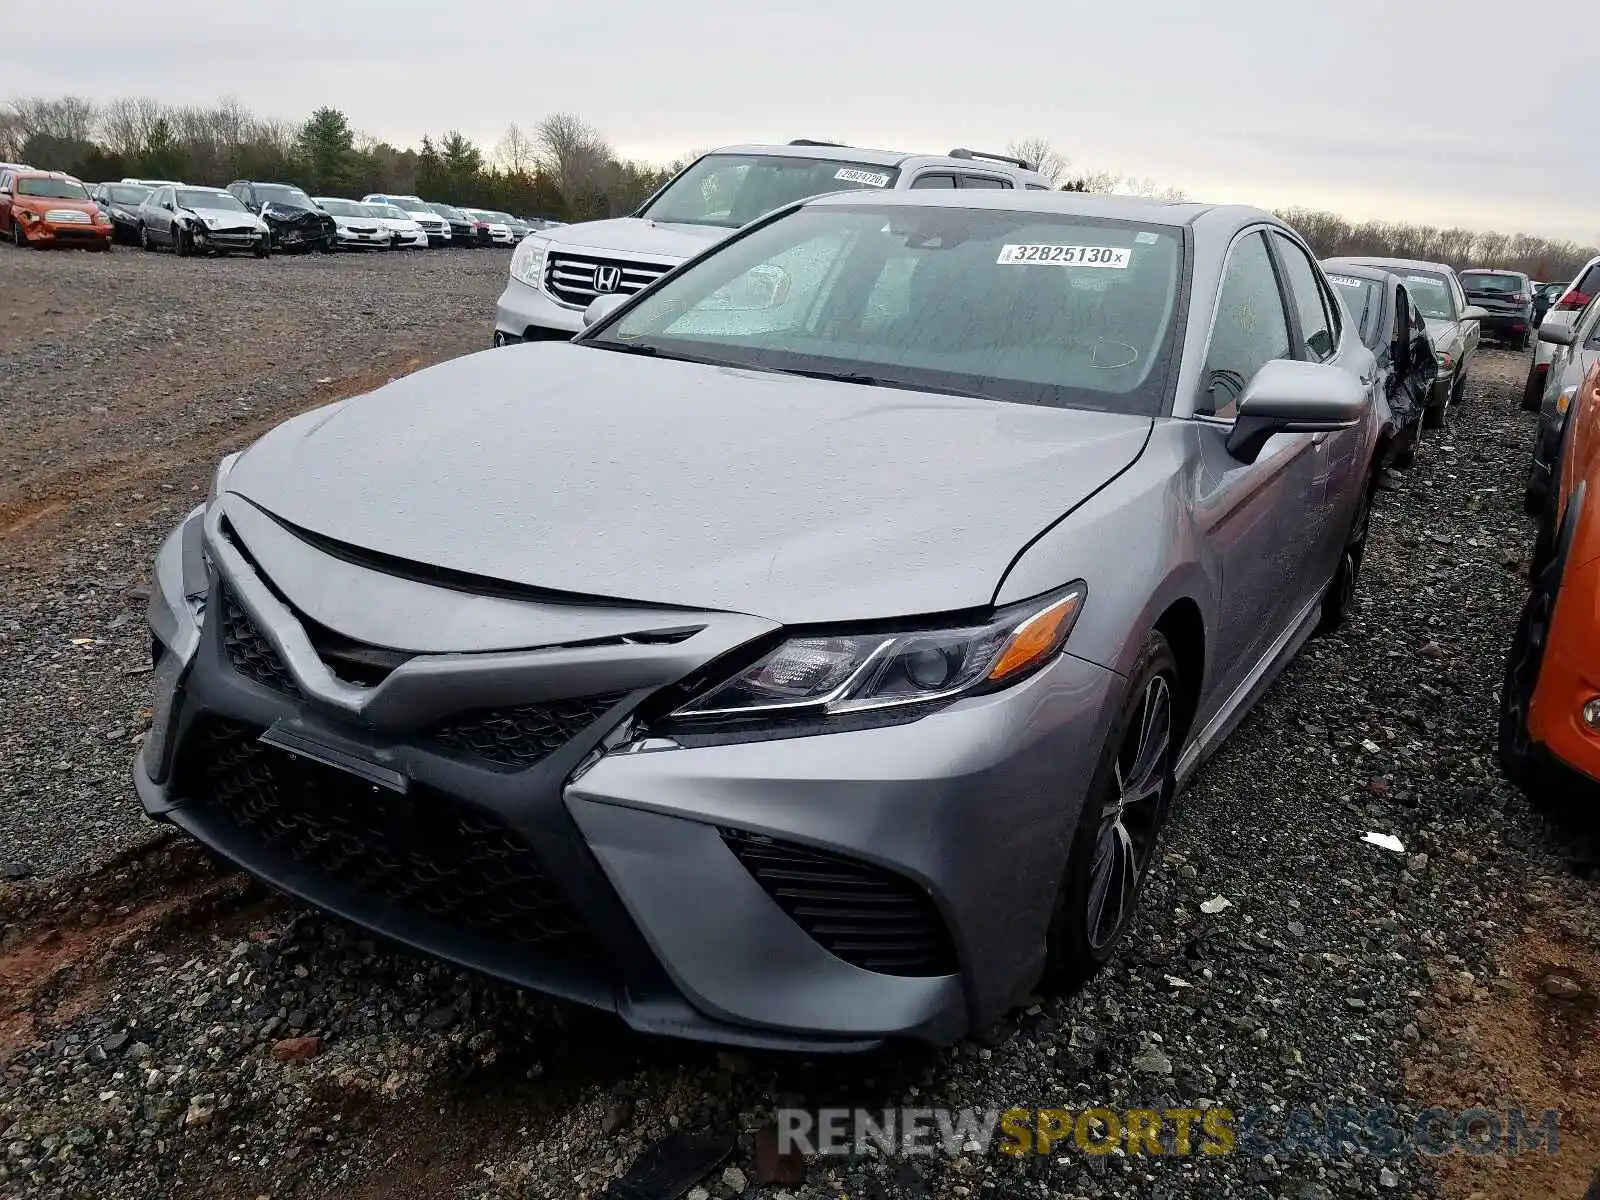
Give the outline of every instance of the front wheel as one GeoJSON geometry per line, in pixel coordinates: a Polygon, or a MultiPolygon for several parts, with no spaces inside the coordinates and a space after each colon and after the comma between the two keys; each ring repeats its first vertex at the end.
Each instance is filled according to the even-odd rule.
{"type": "Polygon", "coordinates": [[[1534,751],[1528,721],[1532,699],[1537,686],[1559,587],[1559,570],[1550,565],[1537,576],[1516,628],[1504,673],[1498,727],[1498,754],[1502,769],[1514,784],[1526,788],[1534,771],[1534,751]]]}
{"type": "Polygon", "coordinates": [[[12,238],[14,245],[20,248],[25,248],[28,244],[28,240],[20,221],[14,220],[12,226],[12,238]]]}
{"type": "Polygon", "coordinates": [[[181,257],[189,256],[193,252],[185,230],[180,226],[174,225],[170,231],[171,241],[174,254],[181,257]]]}
{"type": "Polygon", "coordinates": [[[1169,643],[1159,631],[1148,633],[1125,689],[1079,815],[1048,935],[1046,977],[1050,985],[1069,989],[1081,986],[1106,965],[1129,927],[1175,792],[1177,664],[1169,643]]]}

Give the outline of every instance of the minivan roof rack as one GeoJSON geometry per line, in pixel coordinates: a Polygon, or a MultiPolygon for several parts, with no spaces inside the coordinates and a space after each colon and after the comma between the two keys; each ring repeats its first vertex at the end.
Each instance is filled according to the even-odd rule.
{"type": "Polygon", "coordinates": [[[1014,165],[1024,170],[1033,170],[1032,164],[1021,158],[957,147],[949,151],[948,157],[960,159],[978,159],[1002,162],[1014,165]]]}
{"type": "Polygon", "coordinates": [[[801,138],[792,140],[787,144],[794,146],[835,147],[843,147],[843,143],[828,141],[801,138]]]}

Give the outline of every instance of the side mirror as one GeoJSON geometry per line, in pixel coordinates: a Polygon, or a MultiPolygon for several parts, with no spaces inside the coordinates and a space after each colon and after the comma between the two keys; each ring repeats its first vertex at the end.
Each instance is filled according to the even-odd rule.
{"type": "Polygon", "coordinates": [[[1293,360],[1273,360],[1265,364],[1250,382],[1240,402],[1234,425],[1226,443],[1229,454],[1243,463],[1254,463],[1270,437],[1280,433],[1326,432],[1349,428],[1359,422],[1369,406],[1368,390],[1354,373],[1337,366],[1293,360]]]}
{"type": "Polygon", "coordinates": [[[1538,333],[1538,340],[1554,345],[1571,346],[1574,341],[1573,329],[1568,325],[1552,326],[1548,324],[1541,324],[1538,333]]]}
{"type": "Polygon", "coordinates": [[[1490,317],[1488,311],[1478,306],[1468,305],[1459,316],[1459,321],[1482,321],[1490,317]]]}
{"type": "Polygon", "coordinates": [[[605,319],[630,300],[631,296],[614,293],[596,297],[585,309],[582,317],[583,325],[587,328],[605,319]]]}

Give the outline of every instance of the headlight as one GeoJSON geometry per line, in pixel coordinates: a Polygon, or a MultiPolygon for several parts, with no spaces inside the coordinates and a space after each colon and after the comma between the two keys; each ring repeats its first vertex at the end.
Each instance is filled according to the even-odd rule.
{"type": "Polygon", "coordinates": [[[541,288],[546,252],[549,245],[548,240],[530,235],[521,242],[514,253],[510,268],[510,272],[513,277],[533,288],[541,288]]]}
{"type": "Polygon", "coordinates": [[[1081,581],[1047,597],[1003,610],[987,623],[955,628],[839,635],[819,634],[790,638],[755,663],[674,711],[668,719],[674,723],[725,722],[730,719],[771,718],[803,720],[923,705],[1012,685],[1050,661],[1061,649],[1080,612],[1087,590],[1081,581]]]}
{"type": "Polygon", "coordinates": [[[1435,351],[1435,358],[1439,373],[1446,373],[1453,370],[1453,357],[1448,353],[1440,351],[1435,351]]]}
{"type": "Polygon", "coordinates": [[[36,222],[41,219],[38,214],[26,209],[17,209],[17,215],[25,222],[36,222]]]}
{"type": "Polygon", "coordinates": [[[227,478],[242,452],[234,452],[224,457],[219,463],[211,483],[206,503],[207,510],[217,500],[225,487],[227,478]]]}

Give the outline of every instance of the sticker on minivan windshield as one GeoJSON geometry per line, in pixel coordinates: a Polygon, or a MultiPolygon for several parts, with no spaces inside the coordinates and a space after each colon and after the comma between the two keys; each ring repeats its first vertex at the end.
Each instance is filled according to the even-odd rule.
{"type": "Polygon", "coordinates": [[[838,180],[860,184],[867,187],[880,188],[886,187],[890,181],[889,175],[852,168],[841,168],[835,172],[834,178],[838,180]]]}
{"type": "Polygon", "coordinates": [[[1340,286],[1351,288],[1361,288],[1367,286],[1364,281],[1346,276],[1330,274],[1327,277],[1330,283],[1340,286]]]}
{"type": "Polygon", "coordinates": [[[1020,265],[1047,264],[1123,269],[1128,267],[1132,252],[1125,247],[1085,246],[1053,244],[1006,244],[1001,247],[996,263],[1004,265],[1020,265]]]}

